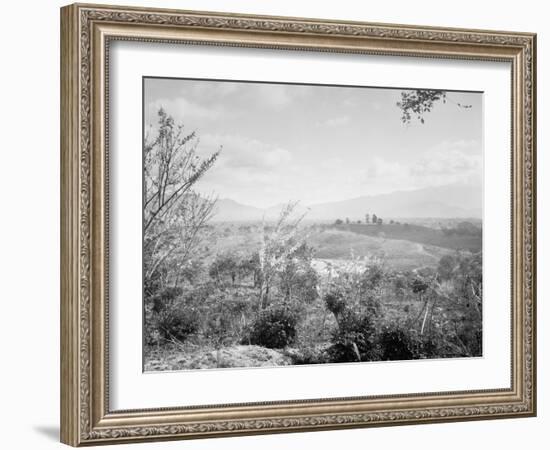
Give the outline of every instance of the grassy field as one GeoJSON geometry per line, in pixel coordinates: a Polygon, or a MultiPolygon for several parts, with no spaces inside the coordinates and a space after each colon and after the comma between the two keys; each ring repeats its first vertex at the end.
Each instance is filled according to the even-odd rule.
{"type": "Polygon", "coordinates": [[[334,225],[335,230],[348,231],[358,234],[374,237],[403,240],[433,246],[456,250],[468,250],[472,252],[477,252],[481,250],[482,244],[482,238],[481,233],[471,234],[446,234],[441,230],[424,226],[412,224],[394,224],[368,225],[362,224],[350,224],[334,225]]]}
{"type": "Polygon", "coordinates": [[[398,270],[411,270],[418,267],[435,267],[442,256],[455,252],[447,248],[438,247],[405,240],[366,235],[339,229],[326,229],[311,235],[307,241],[316,249],[315,257],[319,259],[346,260],[358,258],[376,258],[380,260],[388,267],[398,270]]]}
{"type": "MultiPolygon", "coordinates": [[[[451,237],[439,236],[440,231],[424,227],[411,225],[412,230],[407,230],[405,226],[383,225],[379,228],[374,226],[367,227],[359,225],[344,225],[336,227],[311,227],[305,231],[306,241],[314,250],[314,258],[324,260],[346,260],[377,258],[390,268],[398,270],[410,270],[420,267],[435,267],[442,256],[453,254],[463,243],[475,247],[469,239],[458,239],[451,237]],[[393,233],[380,234],[387,229],[393,230],[393,233]],[[444,245],[439,246],[431,242],[437,242],[444,245]]],[[[211,233],[210,246],[218,253],[234,253],[243,255],[259,250],[261,243],[261,231],[258,225],[245,227],[237,224],[225,224],[217,226],[211,233]]],[[[481,245],[480,239],[476,245],[481,245]]]]}

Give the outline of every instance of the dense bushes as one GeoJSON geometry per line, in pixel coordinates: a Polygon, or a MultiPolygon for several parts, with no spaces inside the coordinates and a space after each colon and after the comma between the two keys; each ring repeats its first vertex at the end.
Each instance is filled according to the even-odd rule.
{"type": "Polygon", "coordinates": [[[219,255],[214,261],[211,265],[209,269],[209,273],[210,277],[214,279],[219,283],[223,282],[227,277],[234,285],[239,269],[239,262],[234,256],[230,255],[219,255]]]}
{"type": "Polygon", "coordinates": [[[422,335],[416,330],[405,323],[383,323],[374,320],[366,314],[346,310],[342,315],[338,327],[332,334],[332,344],[327,349],[326,354],[328,358],[325,362],[332,362],[336,363],[345,362],[405,360],[460,356],[472,356],[469,352],[462,350],[458,346],[446,340],[452,336],[443,337],[441,333],[422,335]]]}
{"type": "Polygon", "coordinates": [[[332,362],[370,361],[379,359],[379,349],[377,343],[376,323],[374,318],[369,314],[365,312],[357,312],[347,308],[339,317],[338,326],[332,335],[332,345],[328,348],[328,353],[332,362]]]}
{"type": "Polygon", "coordinates": [[[182,295],[183,291],[180,287],[170,287],[166,288],[158,294],[151,298],[152,302],[152,308],[154,312],[159,313],[171,307],[176,298],[182,295]]]}
{"type": "Polygon", "coordinates": [[[181,288],[170,287],[159,291],[156,295],[149,296],[145,295],[144,309],[145,319],[144,336],[146,344],[158,344],[160,340],[166,338],[168,335],[166,331],[160,329],[164,322],[171,313],[177,298],[183,293],[181,288]]]}
{"type": "Polygon", "coordinates": [[[419,358],[421,356],[422,342],[415,330],[409,330],[397,324],[391,324],[383,327],[380,334],[379,339],[382,360],[407,360],[419,358]]]}
{"type": "Polygon", "coordinates": [[[319,280],[319,278],[315,270],[312,267],[298,268],[291,266],[285,267],[285,275],[290,272],[290,276],[280,285],[284,290],[285,299],[292,301],[292,300],[308,304],[314,301],[318,296],[317,288],[319,280]]]}
{"type": "Polygon", "coordinates": [[[346,301],[343,293],[336,290],[330,290],[324,297],[324,301],[327,308],[331,313],[333,313],[337,321],[346,308],[346,301]]]}
{"type": "Polygon", "coordinates": [[[385,273],[378,264],[371,264],[361,271],[340,273],[333,282],[330,289],[324,297],[326,308],[333,313],[337,322],[337,326],[332,333],[330,346],[327,350],[331,362],[371,361],[379,359],[380,353],[377,336],[381,311],[380,296],[380,287],[384,279],[385,273]]]}
{"type": "Polygon", "coordinates": [[[257,253],[244,254],[226,253],[213,257],[203,265],[188,265],[189,273],[183,271],[174,286],[155,289],[154,294],[145,293],[145,342],[155,348],[174,348],[184,352],[211,351],[238,345],[255,345],[277,350],[296,364],[312,364],[477,356],[482,355],[482,265],[481,255],[465,252],[447,253],[436,267],[402,271],[386,269],[382,261],[353,259],[341,264],[328,265],[327,272],[320,271],[312,261],[312,249],[301,244],[282,257],[266,273],[257,253]]]}
{"type": "Polygon", "coordinates": [[[159,316],[157,323],[159,333],[163,339],[170,340],[175,339],[181,342],[185,341],[188,336],[198,331],[200,322],[200,317],[196,310],[191,308],[175,308],[171,310],[162,312],[159,316]]]}
{"type": "Polygon", "coordinates": [[[176,341],[182,343],[192,338],[195,344],[199,343],[218,347],[222,344],[230,344],[238,341],[244,330],[246,323],[245,318],[252,315],[252,310],[255,305],[254,297],[246,293],[235,292],[230,295],[225,291],[223,286],[219,286],[216,282],[211,281],[194,288],[183,289],[178,287],[165,288],[160,294],[145,299],[145,342],[150,345],[155,345],[176,341]]]}
{"type": "Polygon", "coordinates": [[[298,316],[297,312],[286,306],[273,306],[261,312],[253,324],[250,334],[250,343],[269,348],[283,348],[293,343],[296,336],[296,330],[298,322],[298,316]]]}
{"type": "Polygon", "coordinates": [[[331,362],[349,362],[383,360],[403,360],[444,357],[481,355],[481,335],[480,276],[481,266],[476,255],[460,255],[442,260],[439,271],[426,268],[407,273],[389,273],[384,271],[380,264],[370,264],[362,270],[338,274],[323,297],[325,306],[334,316],[336,324],[331,335],[326,354],[331,362]],[[388,317],[382,310],[382,305],[392,300],[402,304],[405,298],[413,302],[402,306],[403,316],[388,317]],[[447,315],[450,307],[452,314],[447,315]]]}

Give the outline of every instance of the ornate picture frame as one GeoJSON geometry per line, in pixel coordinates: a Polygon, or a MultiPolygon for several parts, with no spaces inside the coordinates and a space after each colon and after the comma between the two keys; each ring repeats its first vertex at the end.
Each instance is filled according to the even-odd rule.
{"type": "Polygon", "coordinates": [[[536,412],[536,46],[536,35],[529,33],[441,28],[218,13],[75,4],[61,8],[61,441],[72,446],[271,433],[535,416],[536,412]],[[509,388],[371,396],[269,402],[224,404],[220,405],[129,410],[111,410],[109,399],[109,241],[108,236],[109,182],[109,87],[108,70],[111,44],[116,41],[127,41],[269,49],[444,59],[507,62],[511,67],[511,256],[511,384],[509,388]]]}

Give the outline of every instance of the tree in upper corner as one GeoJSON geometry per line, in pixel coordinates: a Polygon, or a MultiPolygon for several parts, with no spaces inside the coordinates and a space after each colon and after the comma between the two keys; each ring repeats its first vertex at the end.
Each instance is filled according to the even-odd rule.
{"type": "MultiPolygon", "coordinates": [[[[447,91],[439,90],[425,90],[410,90],[401,92],[401,101],[396,104],[402,111],[401,119],[403,123],[410,123],[413,118],[415,118],[423,124],[425,123],[424,115],[432,110],[435,104],[440,101],[446,103],[448,99],[447,91]]],[[[459,107],[464,109],[468,109],[472,107],[472,105],[465,105],[457,102],[453,102],[459,107]]]]}

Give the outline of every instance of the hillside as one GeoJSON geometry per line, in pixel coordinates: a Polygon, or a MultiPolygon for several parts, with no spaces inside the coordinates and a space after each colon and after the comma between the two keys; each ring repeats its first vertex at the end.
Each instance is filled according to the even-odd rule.
{"type": "MultiPolygon", "coordinates": [[[[314,249],[314,259],[329,261],[348,261],[355,258],[382,258],[388,266],[401,271],[426,266],[436,267],[442,256],[454,254],[457,249],[466,249],[477,253],[481,248],[481,237],[475,238],[471,236],[445,236],[441,231],[426,227],[418,226],[393,225],[371,226],[350,224],[346,225],[317,227],[306,233],[308,245],[314,249]]],[[[215,246],[222,254],[237,254],[242,256],[258,251],[261,244],[261,233],[258,227],[239,226],[235,224],[227,225],[218,224],[215,233],[215,246]]]]}
{"type": "Polygon", "coordinates": [[[308,243],[315,249],[315,259],[329,261],[337,266],[337,260],[346,261],[352,258],[380,258],[387,267],[398,270],[408,270],[420,267],[436,267],[442,256],[453,254],[453,250],[403,240],[380,238],[338,229],[330,228],[315,234],[308,239],[308,243]]]}
{"type": "Polygon", "coordinates": [[[364,196],[348,200],[312,205],[308,214],[308,219],[335,218],[343,218],[348,217],[352,220],[363,220],[366,213],[374,213],[381,217],[401,218],[410,217],[422,218],[431,217],[454,217],[459,218],[474,217],[479,218],[482,214],[482,191],[480,187],[453,185],[434,187],[410,191],[397,191],[392,193],[374,196],[364,196]]]}
{"type": "Polygon", "coordinates": [[[262,218],[265,214],[265,211],[259,208],[239,203],[231,199],[217,199],[214,210],[213,220],[219,222],[256,221],[262,220],[262,218]]]}
{"type": "MultiPolygon", "coordinates": [[[[346,200],[308,205],[299,205],[296,213],[306,213],[307,220],[328,221],[332,222],[338,218],[343,219],[348,218],[353,221],[363,220],[366,213],[376,213],[379,217],[399,219],[408,217],[423,218],[482,218],[482,192],[481,187],[457,185],[450,185],[409,191],[398,191],[387,194],[371,196],[363,196],[346,200]]],[[[231,199],[218,199],[216,206],[213,221],[221,222],[275,220],[284,205],[277,205],[265,208],[259,208],[243,204],[231,199]]]]}
{"type": "Polygon", "coordinates": [[[481,232],[469,234],[446,234],[440,230],[423,226],[410,224],[389,224],[375,225],[353,224],[343,224],[341,225],[333,225],[334,229],[352,232],[358,234],[374,237],[389,239],[403,240],[417,243],[432,246],[455,250],[468,250],[475,253],[481,251],[482,247],[482,237],[481,232]]]}

